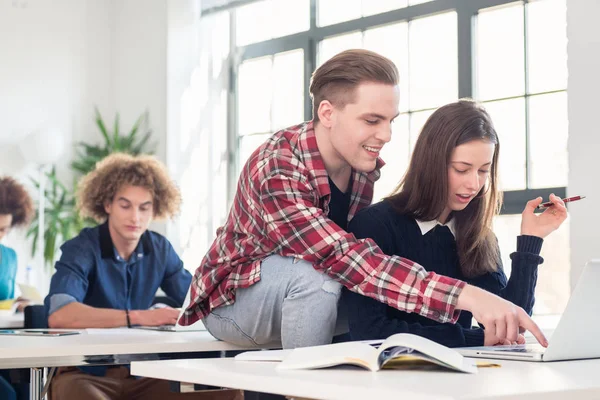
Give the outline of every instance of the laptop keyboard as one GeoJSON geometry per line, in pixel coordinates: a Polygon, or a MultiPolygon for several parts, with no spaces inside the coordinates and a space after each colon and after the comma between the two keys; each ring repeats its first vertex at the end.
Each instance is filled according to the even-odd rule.
{"type": "Polygon", "coordinates": [[[526,353],[544,353],[545,349],[544,347],[538,344],[525,344],[523,345],[499,346],[495,346],[490,349],[493,351],[513,352],[526,353]]]}

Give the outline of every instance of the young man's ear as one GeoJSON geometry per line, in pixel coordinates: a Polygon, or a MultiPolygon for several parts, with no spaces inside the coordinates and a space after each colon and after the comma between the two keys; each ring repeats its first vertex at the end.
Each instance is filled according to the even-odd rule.
{"type": "Polygon", "coordinates": [[[318,111],[319,123],[323,126],[330,129],[333,123],[334,106],[330,101],[326,100],[322,100],[318,107],[318,111]]]}
{"type": "Polygon", "coordinates": [[[112,203],[110,201],[106,200],[104,202],[104,208],[106,213],[109,214],[111,213],[112,203]]]}

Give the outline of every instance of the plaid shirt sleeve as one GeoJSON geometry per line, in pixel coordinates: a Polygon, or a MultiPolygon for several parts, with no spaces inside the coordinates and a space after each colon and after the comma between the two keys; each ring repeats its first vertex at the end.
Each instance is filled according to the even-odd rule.
{"type": "Polygon", "coordinates": [[[403,311],[414,312],[439,322],[456,322],[460,312],[456,308],[458,297],[465,285],[464,282],[426,271],[422,266],[404,258],[385,255],[371,239],[359,240],[351,234],[344,231],[328,218],[322,208],[318,206],[319,200],[316,193],[305,176],[297,173],[287,176],[278,169],[277,173],[268,176],[261,182],[259,190],[267,236],[273,242],[278,244],[277,253],[288,256],[296,256],[313,263],[314,267],[335,279],[354,292],[370,297],[403,311]]]}

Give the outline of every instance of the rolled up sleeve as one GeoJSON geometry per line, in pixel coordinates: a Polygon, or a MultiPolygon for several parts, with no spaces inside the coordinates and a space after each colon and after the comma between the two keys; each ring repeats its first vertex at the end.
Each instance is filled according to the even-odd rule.
{"type": "Polygon", "coordinates": [[[56,271],[52,277],[48,295],[45,300],[45,305],[48,316],[70,303],[75,302],[83,302],[88,289],[89,281],[89,272],[93,264],[94,253],[91,249],[87,249],[75,241],[79,240],[76,238],[64,244],[61,248],[62,253],[61,257],[55,266],[56,271]]]}

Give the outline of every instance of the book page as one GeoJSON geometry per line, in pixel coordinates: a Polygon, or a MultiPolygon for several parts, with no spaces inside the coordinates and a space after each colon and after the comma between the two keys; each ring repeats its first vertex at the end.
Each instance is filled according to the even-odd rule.
{"type": "Polygon", "coordinates": [[[367,344],[359,342],[347,342],[328,345],[300,348],[294,349],[283,361],[277,368],[280,369],[310,369],[323,368],[340,365],[353,365],[374,371],[378,369],[375,363],[377,355],[377,350],[367,344]]]}
{"type": "Polygon", "coordinates": [[[397,334],[391,336],[383,342],[378,351],[378,359],[377,364],[379,368],[383,367],[392,359],[396,358],[398,363],[404,357],[409,356],[413,357],[405,360],[414,360],[414,357],[430,362],[453,369],[465,372],[476,372],[476,367],[472,366],[472,362],[466,362],[463,356],[455,350],[439,344],[428,339],[412,334],[397,334]]]}

